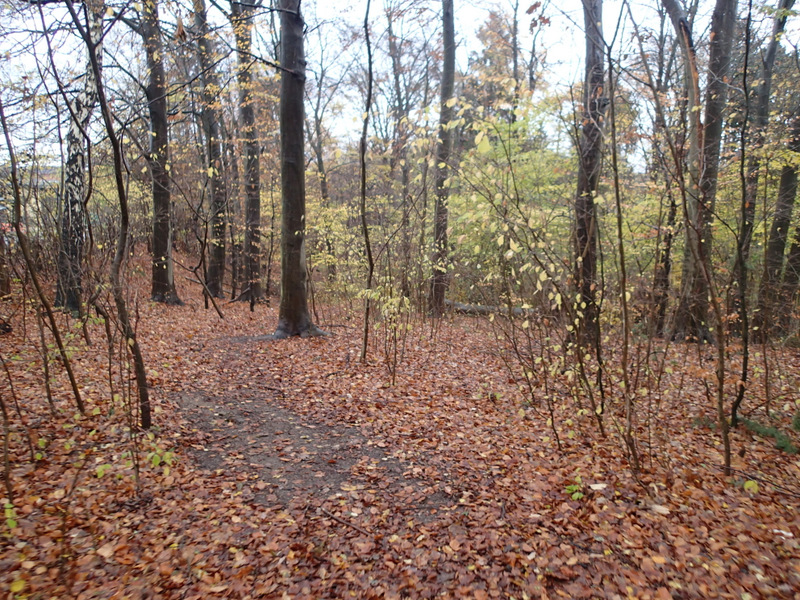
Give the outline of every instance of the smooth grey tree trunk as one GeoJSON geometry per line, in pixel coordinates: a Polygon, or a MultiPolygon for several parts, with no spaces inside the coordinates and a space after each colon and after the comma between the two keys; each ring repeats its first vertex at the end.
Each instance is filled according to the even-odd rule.
{"type": "Polygon", "coordinates": [[[152,182],[153,211],[152,266],[152,279],[151,296],[154,301],[178,305],[182,304],[175,287],[172,251],[173,234],[170,184],[166,78],[163,59],[162,35],[157,0],[144,0],[142,11],[141,32],[144,44],[149,75],[146,90],[150,120],[151,143],[148,161],[152,182]]]}
{"type": "Polygon", "coordinates": [[[222,144],[220,130],[220,118],[217,108],[220,89],[217,75],[213,44],[207,20],[205,0],[193,0],[195,23],[201,72],[200,80],[203,87],[203,102],[201,118],[205,136],[210,186],[210,213],[211,235],[208,257],[207,282],[208,291],[215,297],[221,298],[223,294],[223,282],[225,266],[226,242],[225,238],[226,222],[226,193],[223,175],[222,152],[222,144]]]}
{"type": "Polygon", "coordinates": [[[439,317],[444,313],[445,307],[444,301],[448,284],[448,203],[449,191],[446,185],[453,142],[453,132],[447,126],[454,116],[454,107],[450,101],[454,96],[455,62],[455,37],[453,0],[442,0],[443,38],[444,49],[441,84],[439,138],[436,154],[435,196],[434,217],[434,236],[433,269],[429,307],[432,317],[439,317]]]}
{"type": "Polygon", "coordinates": [[[280,110],[282,219],[281,258],[281,294],[278,325],[273,337],[279,339],[295,336],[308,337],[323,334],[312,322],[308,307],[306,283],[305,228],[305,167],[304,144],[304,89],[305,85],[304,22],[300,9],[300,0],[280,0],[281,40],[281,77],[280,110]]]}
{"type": "Polygon", "coordinates": [[[256,108],[252,72],[253,61],[251,57],[254,4],[247,2],[231,1],[231,20],[236,41],[237,55],[237,81],[239,88],[240,129],[243,133],[245,200],[245,233],[243,257],[244,279],[244,289],[240,299],[254,302],[260,300],[263,296],[261,265],[261,253],[260,234],[261,218],[260,151],[256,126],[256,108]]]}

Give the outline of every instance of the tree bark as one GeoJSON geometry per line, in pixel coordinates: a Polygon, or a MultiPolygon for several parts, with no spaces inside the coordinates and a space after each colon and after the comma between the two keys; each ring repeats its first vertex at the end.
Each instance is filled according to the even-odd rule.
{"type": "Polygon", "coordinates": [[[11,280],[10,259],[10,251],[6,239],[5,232],[0,231],[0,300],[11,293],[11,280]]]}
{"type": "Polygon", "coordinates": [[[439,138],[436,154],[435,201],[434,214],[434,238],[433,271],[429,307],[431,315],[438,318],[444,314],[444,301],[448,284],[448,202],[449,191],[446,185],[453,142],[452,131],[447,127],[454,115],[454,106],[452,102],[454,91],[455,67],[455,40],[453,0],[442,0],[443,35],[444,55],[441,84],[441,94],[439,138]]]}
{"type": "MultiPolygon", "coordinates": [[[[779,0],[775,15],[772,33],[762,59],[762,63],[759,73],[759,83],[757,87],[754,121],[754,141],[749,145],[750,153],[747,168],[743,222],[741,226],[741,256],[738,256],[734,267],[734,280],[737,281],[745,275],[741,272],[746,270],[749,257],[753,231],[761,162],[758,151],[764,144],[767,125],[768,125],[772,78],[778,46],[785,27],[789,11],[796,0],[779,0]]],[[[764,331],[763,322],[760,318],[761,310],[756,315],[754,326],[759,327],[755,330],[757,339],[764,331]]],[[[785,246],[785,229],[784,240],[781,250],[781,267],[785,246]]],[[[783,216],[776,210],[775,220],[779,220],[783,216]]]]}
{"type": "Polygon", "coordinates": [[[305,228],[305,197],[304,110],[305,62],[303,37],[304,21],[300,11],[300,0],[280,0],[281,28],[281,81],[280,104],[281,171],[282,213],[281,264],[281,294],[278,325],[273,337],[279,339],[295,336],[309,337],[323,333],[312,323],[308,307],[306,283],[305,228]]]}
{"type": "Polygon", "coordinates": [[[253,62],[251,57],[254,4],[247,2],[231,1],[231,19],[236,40],[237,56],[237,82],[239,87],[240,109],[240,127],[244,134],[245,214],[245,234],[243,258],[245,290],[241,298],[253,302],[262,299],[260,227],[261,223],[260,149],[256,129],[256,108],[251,69],[253,62]]]}
{"type": "MultiPolygon", "coordinates": [[[[129,315],[121,274],[122,265],[128,255],[129,219],[129,210],[121,141],[113,125],[114,120],[101,78],[98,44],[94,42],[91,32],[82,29],[78,16],[73,5],[68,2],[67,7],[75,25],[80,31],[88,51],[90,65],[96,81],[97,103],[100,109],[104,127],[112,148],[115,186],[120,210],[117,244],[111,268],[111,284],[120,328],[125,338],[126,347],[132,355],[138,395],[141,427],[147,429],[152,425],[151,410],[144,360],[138,340],[129,315]]],[[[98,13],[102,14],[102,2],[98,13]]]]}
{"type": "Polygon", "coordinates": [[[604,43],[602,37],[602,0],[583,0],[586,44],[586,63],[583,106],[584,110],[579,149],[578,182],[575,205],[575,250],[576,254],[575,275],[580,301],[577,311],[582,317],[579,330],[583,342],[591,344],[599,338],[599,328],[597,298],[597,220],[595,203],[602,161],[602,146],[603,116],[608,100],[604,94],[604,43]]]}
{"type": "Polygon", "coordinates": [[[198,50],[201,72],[200,80],[203,87],[203,104],[201,118],[205,136],[210,186],[210,213],[211,235],[207,274],[207,286],[210,293],[217,298],[223,297],[223,281],[225,265],[226,242],[225,238],[226,220],[226,195],[223,174],[221,138],[217,105],[220,91],[214,58],[214,47],[208,25],[205,0],[193,0],[196,32],[198,36],[198,50]]]}
{"type": "Polygon", "coordinates": [[[392,172],[394,166],[399,164],[401,173],[400,190],[401,222],[401,251],[400,288],[402,296],[411,297],[411,288],[409,276],[411,272],[411,241],[410,214],[412,208],[410,198],[410,166],[407,160],[407,154],[409,135],[409,120],[410,106],[409,95],[403,86],[403,69],[401,47],[394,32],[393,22],[395,17],[394,10],[386,9],[389,55],[392,66],[393,88],[394,97],[392,110],[396,126],[392,152],[392,172]]]}
{"type": "Polygon", "coordinates": [[[685,200],[686,238],[679,305],[676,314],[673,337],[700,342],[711,340],[711,334],[708,322],[709,300],[709,284],[705,271],[709,273],[712,239],[711,223],[715,206],[724,107],[727,100],[727,82],[736,16],[736,0],[717,0],[712,18],[710,37],[709,79],[705,97],[704,124],[699,124],[698,83],[697,62],[688,22],[674,0],[662,0],[671,18],[682,45],[689,90],[690,139],[689,170],[690,180],[685,200]]]}
{"type": "Polygon", "coordinates": [[[153,201],[152,276],[151,296],[154,301],[178,305],[182,304],[175,289],[172,250],[173,234],[171,202],[166,79],[163,58],[162,34],[158,11],[158,0],[145,0],[142,9],[141,34],[143,38],[149,75],[146,91],[151,130],[151,143],[148,164],[150,169],[153,201]]]}
{"type": "MultiPolygon", "coordinates": [[[[763,335],[785,333],[789,325],[794,300],[800,280],[800,226],[796,231],[794,240],[790,248],[782,284],[780,278],[783,267],[785,249],[798,187],[797,162],[790,162],[782,167],[774,218],[768,240],[764,271],[759,292],[759,311],[756,319],[762,323],[763,335]]],[[[792,119],[788,149],[794,153],[800,153],[800,106],[792,119]]]]}
{"type": "MultiPolygon", "coordinates": [[[[58,279],[55,305],[71,312],[80,312],[82,299],[82,266],[86,233],[85,205],[88,200],[86,181],[86,158],[88,138],[87,130],[97,99],[97,83],[91,64],[87,63],[84,88],[70,103],[70,123],[67,135],[67,159],[64,170],[64,186],[62,194],[61,233],[58,261],[58,279]]],[[[86,4],[84,9],[89,33],[93,43],[97,45],[97,59],[102,61],[102,12],[97,13],[97,2],[86,4]]]]}

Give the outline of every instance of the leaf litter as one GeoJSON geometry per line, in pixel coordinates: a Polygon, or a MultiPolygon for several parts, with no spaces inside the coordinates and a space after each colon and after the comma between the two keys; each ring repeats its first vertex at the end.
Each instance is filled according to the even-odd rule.
{"type": "MultiPolygon", "coordinates": [[[[88,347],[75,335],[72,350],[91,416],[73,415],[65,381],[53,382],[60,413],[51,418],[44,400],[36,351],[17,333],[3,340],[24,420],[15,422],[11,444],[13,504],[6,503],[6,528],[0,542],[0,590],[10,598],[143,598],[718,598],[800,597],[800,500],[785,489],[762,482],[755,493],[720,475],[717,434],[691,425],[693,415],[711,413],[701,399],[668,396],[662,408],[675,421],[641,477],[633,478],[618,439],[600,437],[589,415],[576,417],[570,400],[557,402],[560,416],[574,422],[572,437],[563,436],[564,452],[556,450],[547,418],[523,397],[493,345],[490,331],[472,318],[445,320],[433,337],[423,324],[411,335],[393,387],[376,339],[366,365],[357,361],[361,333],[345,326],[326,338],[270,342],[257,335],[268,332],[277,318],[274,308],[227,305],[224,322],[195,302],[181,308],[142,304],[139,334],[145,352],[156,415],[157,430],[131,444],[122,405],[111,401],[101,328],[92,331],[94,346],[88,347]],[[27,435],[43,456],[30,461],[27,435]],[[134,463],[140,464],[140,486],[135,484],[134,463]]],[[[733,439],[749,453],[736,464],[742,472],[766,473],[792,490],[800,478],[797,458],[778,453],[770,444],[737,431],[733,439]]],[[[6,380],[0,392],[10,397],[6,380]]]]}

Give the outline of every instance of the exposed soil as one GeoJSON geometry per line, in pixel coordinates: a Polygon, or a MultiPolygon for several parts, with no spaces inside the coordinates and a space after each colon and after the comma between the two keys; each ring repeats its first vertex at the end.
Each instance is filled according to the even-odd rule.
{"type": "MultiPolygon", "coordinates": [[[[183,417],[196,432],[196,440],[190,445],[192,458],[202,471],[221,474],[230,470],[249,473],[250,478],[258,480],[250,499],[260,504],[289,506],[307,503],[311,497],[322,500],[351,489],[362,489],[377,483],[385,493],[394,493],[401,489],[416,501],[408,505],[413,518],[426,523],[440,507],[454,503],[434,482],[430,484],[409,475],[409,465],[391,456],[352,426],[330,424],[292,412],[282,388],[269,385],[263,379],[249,380],[247,388],[233,389],[242,376],[236,369],[219,370],[219,380],[204,389],[192,384],[194,390],[176,393],[174,399],[184,412],[183,417]]],[[[231,364],[241,360],[244,345],[276,343],[266,336],[236,336],[213,340],[215,355],[221,364],[231,364]]]]}

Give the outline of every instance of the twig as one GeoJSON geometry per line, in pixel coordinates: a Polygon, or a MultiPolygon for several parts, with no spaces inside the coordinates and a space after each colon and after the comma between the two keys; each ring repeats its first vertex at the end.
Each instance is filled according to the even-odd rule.
{"type": "Polygon", "coordinates": [[[210,292],[207,286],[204,282],[199,279],[195,279],[185,276],[183,277],[191,282],[196,283],[202,286],[207,296],[210,300],[214,308],[221,319],[225,318],[223,314],[219,308],[213,296],[210,292]]]}
{"type": "Polygon", "coordinates": [[[361,533],[365,535],[372,535],[372,533],[360,527],[337,516],[327,510],[323,507],[320,507],[320,509],[327,517],[331,518],[344,525],[348,526],[361,533]]]}
{"type": "MultiPolygon", "coordinates": [[[[748,479],[761,482],[771,486],[778,490],[779,490],[792,497],[796,498],[800,498],[800,493],[779,484],[763,476],[755,475],[746,471],[732,467],[730,467],[730,471],[748,478],[748,479]]],[[[721,470],[725,473],[725,468],[719,465],[715,465],[717,469],[721,470]]]]}

